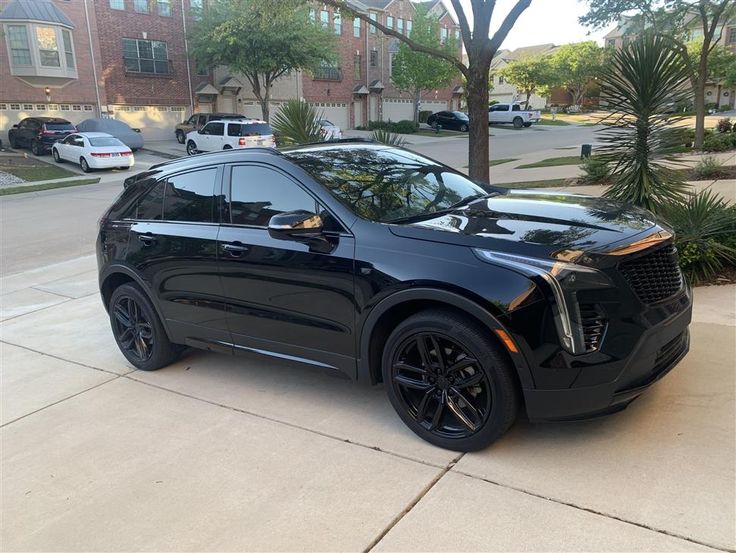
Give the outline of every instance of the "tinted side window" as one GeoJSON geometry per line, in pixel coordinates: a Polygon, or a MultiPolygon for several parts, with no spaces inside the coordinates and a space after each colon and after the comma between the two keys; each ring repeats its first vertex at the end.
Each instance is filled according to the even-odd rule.
{"type": "Polygon", "coordinates": [[[198,121],[198,125],[201,126],[205,125],[207,121],[207,117],[204,115],[200,115],[198,121]]]}
{"type": "Polygon", "coordinates": [[[217,167],[173,176],[165,181],[163,216],[165,220],[174,221],[203,222],[213,222],[214,197],[217,172],[217,167]]]}
{"type": "Polygon", "coordinates": [[[512,111],[521,111],[521,106],[518,104],[514,104],[512,108],[512,111]]]}
{"type": "Polygon", "coordinates": [[[164,181],[159,182],[138,200],[133,213],[133,218],[137,220],[162,220],[162,214],[164,191],[164,181]]]}
{"type": "Polygon", "coordinates": [[[236,124],[230,123],[229,125],[228,123],[227,135],[229,136],[236,137],[240,136],[241,129],[241,125],[240,124],[236,124]]]}
{"type": "Polygon", "coordinates": [[[315,212],[317,208],[315,200],[295,182],[275,170],[259,166],[237,166],[232,168],[231,177],[231,190],[229,207],[230,215],[230,221],[235,224],[266,227],[271,217],[276,214],[289,211],[300,210],[315,212]]]}
{"type": "Polygon", "coordinates": [[[222,136],[224,133],[224,123],[208,123],[205,128],[206,134],[217,136],[222,136]]]}

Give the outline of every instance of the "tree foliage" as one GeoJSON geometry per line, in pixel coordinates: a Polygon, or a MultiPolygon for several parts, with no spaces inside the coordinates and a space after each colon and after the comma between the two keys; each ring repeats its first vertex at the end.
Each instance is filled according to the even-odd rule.
{"type": "MultiPolygon", "coordinates": [[[[399,51],[393,59],[391,80],[398,89],[411,92],[414,98],[414,121],[418,122],[418,107],[422,91],[440,88],[448,86],[459,73],[458,69],[448,61],[428,54],[412,50],[405,42],[399,46],[399,51]]],[[[427,10],[425,6],[419,5],[416,10],[411,37],[416,43],[444,51],[450,56],[459,49],[454,40],[448,40],[441,45],[439,20],[427,10]]]]}
{"type": "Polygon", "coordinates": [[[675,48],[661,35],[646,33],[626,47],[616,52],[601,78],[601,91],[612,113],[604,122],[608,127],[600,133],[604,144],[603,155],[613,166],[613,186],[606,192],[606,196],[658,212],[669,203],[680,201],[685,189],[679,174],[662,162],[667,155],[673,153],[682,141],[681,130],[671,128],[671,116],[667,114],[672,103],[680,100],[685,91],[688,78],[688,68],[675,48]]]}
{"type": "Polygon", "coordinates": [[[538,94],[542,96],[548,95],[550,87],[554,85],[557,81],[552,63],[549,56],[535,56],[512,61],[506,66],[499,70],[498,74],[503,77],[505,81],[514,86],[522,93],[526,96],[526,107],[528,108],[529,102],[532,94],[538,94]]]}
{"type": "Polygon", "coordinates": [[[210,3],[193,29],[189,37],[191,50],[196,60],[207,66],[227,66],[229,70],[246,78],[261,106],[264,120],[269,120],[269,105],[271,88],[275,80],[290,71],[315,68],[322,62],[328,62],[334,58],[336,39],[331,31],[309,22],[307,5],[302,0],[217,0],[210,3]]]}
{"type": "Polygon", "coordinates": [[[581,106],[591,85],[602,73],[607,60],[608,50],[600,47],[593,41],[586,41],[582,42],[567,44],[560,47],[550,56],[552,79],[556,85],[565,88],[571,96],[572,104],[581,106]]]}

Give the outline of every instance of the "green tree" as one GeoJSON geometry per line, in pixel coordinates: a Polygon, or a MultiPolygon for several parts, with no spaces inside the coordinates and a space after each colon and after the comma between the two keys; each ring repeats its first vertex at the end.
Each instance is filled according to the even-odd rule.
{"type": "Polygon", "coordinates": [[[685,187],[679,174],[662,161],[682,143],[682,130],[671,128],[671,117],[667,112],[672,103],[680,101],[687,92],[689,69],[669,40],[655,33],[647,32],[614,54],[601,79],[601,91],[613,113],[603,122],[608,127],[600,133],[603,141],[602,158],[613,166],[613,184],[605,196],[655,211],[661,211],[665,205],[682,200],[685,187]]]}
{"type": "Polygon", "coordinates": [[[357,10],[349,0],[323,0],[324,4],[339,8],[352,16],[359,18],[388,36],[394,37],[406,44],[413,50],[424,53],[446,60],[455,66],[467,81],[466,96],[470,121],[469,140],[469,174],[472,179],[488,183],[489,179],[488,85],[491,62],[497,51],[520,16],[530,5],[532,0],[515,0],[510,10],[499,18],[500,23],[495,32],[491,32],[491,20],[496,10],[496,2],[491,0],[451,0],[452,7],[458,18],[462,39],[467,56],[467,64],[463,60],[460,49],[451,54],[441,50],[415,42],[411,37],[389,28],[380,22],[371,20],[367,12],[357,10]]]}
{"type": "Polygon", "coordinates": [[[227,66],[232,72],[241,74],[247,79],[261,107],[263,119],[269,121],[269,108],[272,84],[280,77],[290,71],[316,68],[321,62],[329,62],[334,59],[335,43],[335,33],[309,22],[308,6],[300,0],[218,0],[210,3],[193,29],[189,38],[193,55],[198,62],[210,66],[227,66]]]}
{"type": "MultiPolygon", "coordinates": [[[[427,90],[441,88],[450,84],[453,78],[459,74],[457,68],[446,60],[413,50],[403,42],[393,60],[391,78],[396,88],[413,93],[414,103],[414,121],[418,123],[418,108],[421,97],[422,91],[427,90]]],[[[443,51],[451,55],[459,48],[452,39],[441,45],[439,20],[429,12],[425,6],[419,5],[416,10],[411,37],[417,43],[443,51]]]]}
{"type": "Polygon", "coordinates": [[[514,86],[522,93],[526,95],[526,108],[528,109],[530,99],[532,94],[536,93],[543,96],[548,95],[550,87],[554,81],[553,67],[548,57],[538,56],[540,57],[531,57],[513,61],[498,71],[498,74],[503,77],[505,81],[514,86]]]}
{"type": "Polygon", "coordinates": [[[593,40],[560,46],[550,57],[550,63],[552,67],[553,79],[556,85],[565,88],[571,96],[573,105],[581,106],[591,85],[602,73],[606,60],[607,50],[598,46],[593,40]]]}
{"type": "Polygon", "coordinates": [[[693,93],[696,115],[695,139],[694,144],[696,148],[701,148],[704,139],[705,123],[705,90],[708,79],[708,59],[723,31],[725,25],[734,12],[735,0],[588,0],[589,12],[580,18],[580,22],[593,28],[599,29],[626,16],[626,24],[631,34],[635,36],[648,29],[663,36],[677,52],[688,68],[690,85],[693,93]],[[702,36],[702,48],[695,52],[688,48],[693,30],[697,30],[702,36]]]}
{"type": "Polygon", "coordinates": [[[723,86],[731,88],[736,86],[736,53],[728,49],[721,46],[717,46],[711,52],[709,56],[708,67],[708,73],[709,79],[718,82],[719,88],[717,98],[720,99],[720,88],[723,86]]]}

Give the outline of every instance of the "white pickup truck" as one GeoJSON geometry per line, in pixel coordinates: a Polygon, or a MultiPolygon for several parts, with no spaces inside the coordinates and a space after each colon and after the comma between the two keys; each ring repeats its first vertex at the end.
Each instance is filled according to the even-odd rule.
{"type": "Polygon", "coordinates": [[[497,103],[489,107],[488,115],[489,119],[489,124],[512,124],[516,128],[529,127],[534,123],[538,122],[541,118],[540,111],[522,109],[521,103],[497,103]]]}

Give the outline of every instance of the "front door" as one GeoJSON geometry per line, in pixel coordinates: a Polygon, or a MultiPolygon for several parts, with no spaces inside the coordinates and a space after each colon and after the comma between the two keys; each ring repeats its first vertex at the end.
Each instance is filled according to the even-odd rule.
{"type": "Polygon", "coordinates": [[[201,341],[230,343],[222,296],[217,261],[217,232],[216,202],[220,188],[222,166],[213,166],[202,169],[174,174],[158,181],[139,200],[130,215],[131,222],[127,260],[142,276],[157,301],[176,342],[202,345],[201,341]]]}
{"type": "Polygon", "coordinates": [[[225,143],[224,140],[224,130],[225,124],[222,122],[210,122],[205,125],[200,134],[197,145],[200,151],[214,151],[223,149],[225,143]]]}
{"type": "Polygon", "coordinates": [[[354,127],[362,126],[364,125],[363,118],[363,100],[356,100],[353,102],[354,122],[354,127]]]}
{"type": "Polygon", "coordinates": [[[315,248],[306,243],[272,238],[267,228],[270,218],[277,213],[298,210],[322,212],[315,199],[294,180],[274,167],[258,164],[243,164],[226,167],[225,178],[226,207],[218,241],[223,291],[227,302],[228,320],[236,349],[298,360],[310,364],[343,371],[355,377],[353,237],[325,213],[331,248],[315,248]]]}

